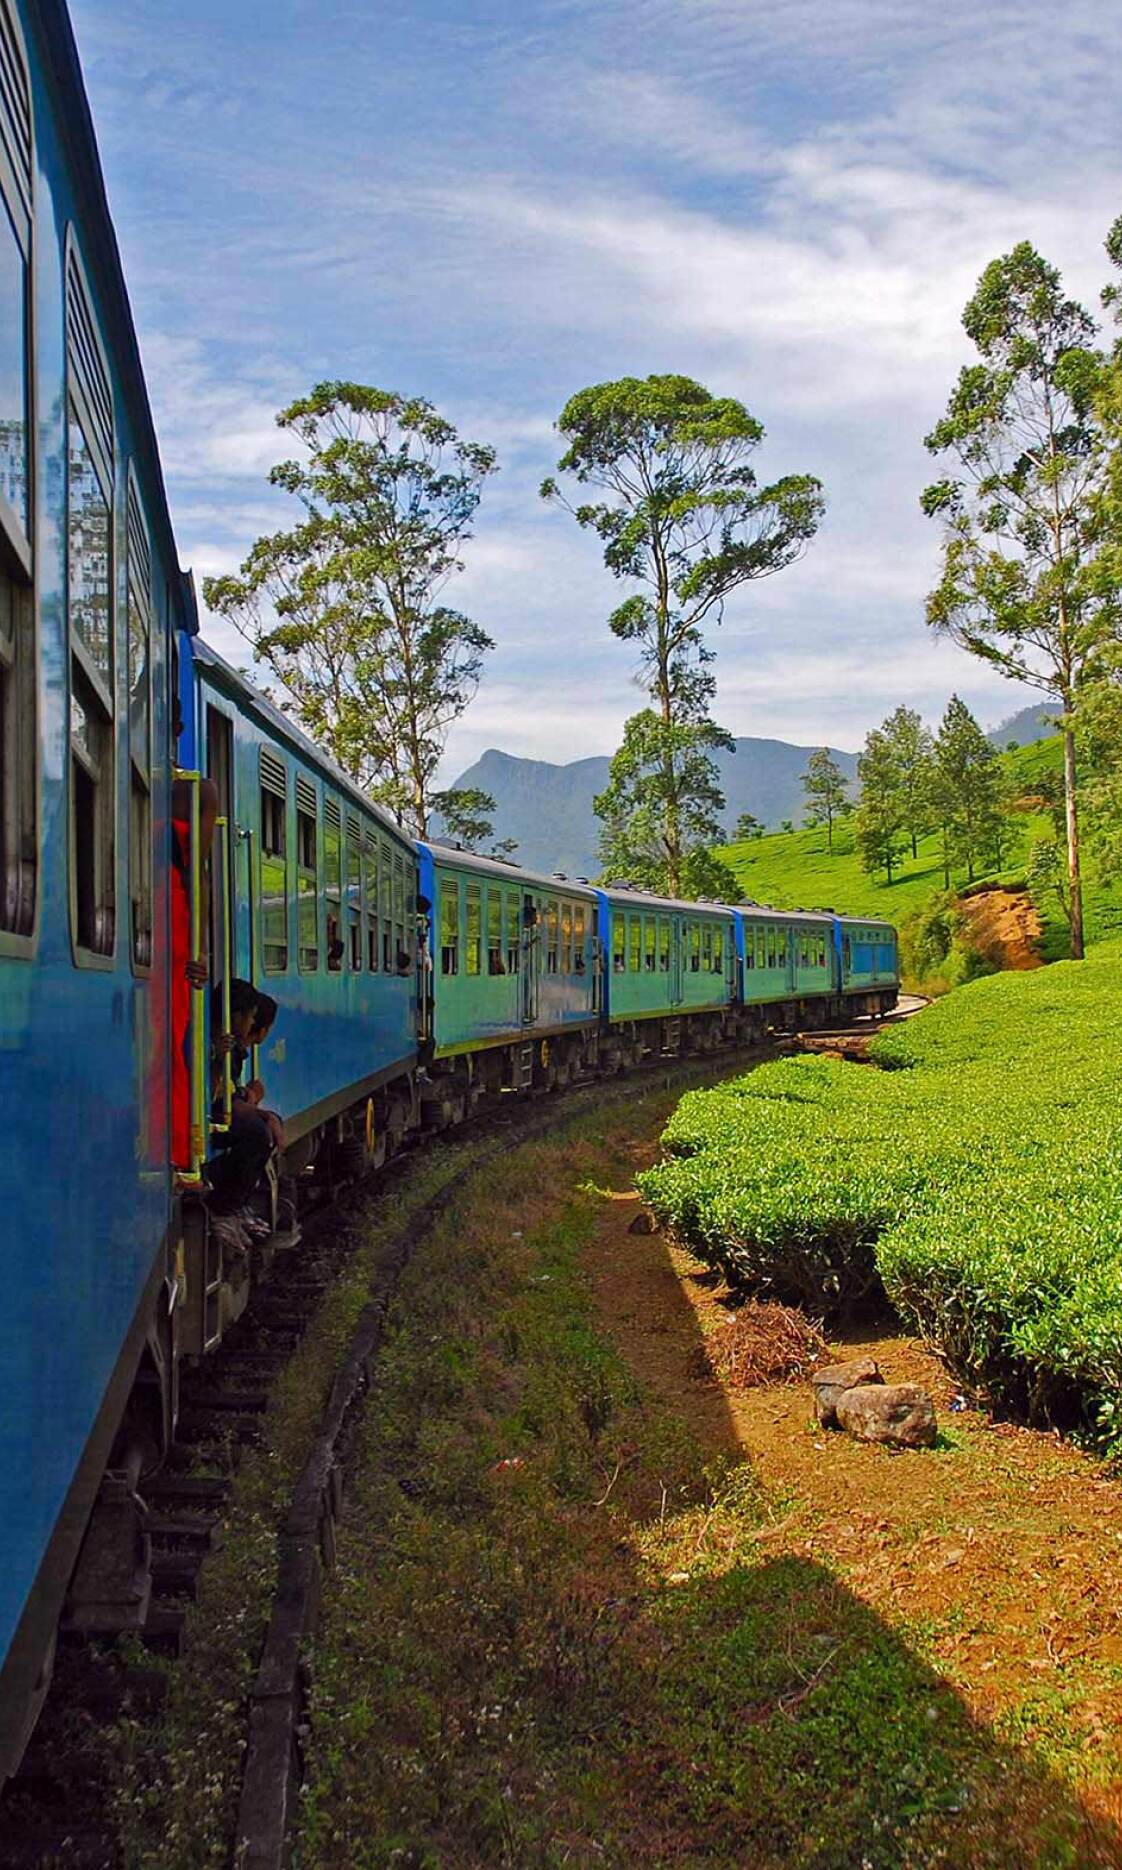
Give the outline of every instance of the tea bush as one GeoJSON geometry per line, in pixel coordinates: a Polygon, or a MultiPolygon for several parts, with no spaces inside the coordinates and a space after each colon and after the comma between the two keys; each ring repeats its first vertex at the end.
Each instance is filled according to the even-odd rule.
{"type": "Polygon", "coordinates": [[[1089,961],[976,980],[873,1042],[878,1071],[815,1056],[776,1061],[727,1086],[686,1096],[665,1132],[666,1158],[640,1179],[651,1204],[702,1257],[754,1291],[837,1317],[882,1287],[903,1318],[936,1344],[965,1383],[1032,1421],[1087,1427],[1122,1443],[1122,1290],[1122,1092],[1115,1058],[1122,999],[1122,945],[1094,949],[1089,961]]]}

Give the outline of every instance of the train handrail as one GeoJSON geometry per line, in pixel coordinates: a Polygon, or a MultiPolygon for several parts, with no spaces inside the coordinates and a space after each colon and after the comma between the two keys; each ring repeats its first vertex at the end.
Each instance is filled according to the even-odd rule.
{"type": "MultiPolygon", "coordinates": [[[[218,815],[215,821],[215,839],[222,881],[221,913],[222,917],[222,988],[221,992],[222,1032],[224,1037],[231,1032],[232,916],[229,857],[229,822],[225,815],[218,815]]],[[[233,1076],[230,1050],[223,1051],[222,1121],[211,1121],[211,1134],[229,1131],[232,1120],[233,1094],[233,1076]]]]}
{"type": "MultiPolygon", "coordinates": [[[[189,1142],[190,1164],[183,1180],[197,1185],[202,1182],[202,1168],[206,1158],[207,1123],[206,1118],[206,1010],[204,997],[192,983],[189,1024],[189,1142]]],[[[202,962],[201,811],[201,772],[176,768],[173,777],[188,787],[190,800],[189,811],[190,844],[188,872],[189,902],[189,935],[190,961],[197,964],[202,962]]]]}

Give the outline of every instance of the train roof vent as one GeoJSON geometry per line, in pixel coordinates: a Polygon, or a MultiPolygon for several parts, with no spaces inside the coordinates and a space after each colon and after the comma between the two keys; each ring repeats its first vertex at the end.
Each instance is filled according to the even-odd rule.
{"type": "Polygon", "coordinates": [[[587,885],[589,884],[589,880],[587,876],[577,876],[574,880],[580,884],[587,885]]]}
{"type": "Polygon", "coordinates": [[[303,775],[297,773],[295,786],[297,809],[314,818],[316,812],[316,794],[314,785],[303,775]]]}
{"type": "Polygon", "coordinates": [[[85,410],[85,422],[92,431],[87,438],[101,458],[100,465],[110,489],[113,483],[113,402],[108,368],[93,313],[84,271],[75,245],[71,244],[67,256],[67,327],[69,380],[71,389],[79,391],[79,399],[85,410]]]}
{"type": "Polygon", "coordinates": [[[262,788],[283,799],[287,792],[287,772],[284,760],[267,747],[261,746],[259,756],[260,781],[262,788]]]}
{"type": "Polygon", "coordinates": [[[555,872],[551,875],[557,880],[565,881],[569,880],[567,874],[562,872],[555,872]]]}
{"type": "Polygon", "coordinates": [[[32,121],[30,88],[26,55],[19,27],[6,0],[0,6],[0,133],[14,178],[29,217],[31,213],[32,185],[32,121]]]}

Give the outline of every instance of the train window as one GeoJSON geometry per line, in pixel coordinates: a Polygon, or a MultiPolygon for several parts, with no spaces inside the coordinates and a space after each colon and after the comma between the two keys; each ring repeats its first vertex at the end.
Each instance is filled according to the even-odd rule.
{"type": "Polygon", "coordinates": [[[700,925],[694,921],[689,927],[689,963],[690,971],[696,973],[700,971],[701,963],[701,932],[700,925]]]}
{"type": "Polygon", "coordinates": [[[702,926],[702,969],[706,972],[712,972],[713,960],[713,932],[712,925],[707,922],[702,926]]]}
{"type": "Polygon", "coordinates": [[[379,961],[378,844],[376,836],[368,826],[364,826],[361,859],[363,891],[366,967],[371,972],[378,972],[379,961]]]}
{"type": "Polygon", "coordinates": [[[115,872],[116,840],[113,571],[113,508],[114,464],[113,404],[108,372],[76,252],[71,247],[67,261],[67,581],[70,652],[70,758],[71,920],[78,955],[108,957],[114,952],[116,928],[115,872]]]}
{"type": "Polygon", "coordinates": [[[131,951],[134,968],[145,969],[152,964],[151,678],[151,563],[147,532],[136,488],[130,472],[127,517],[127,658],[129,766],[130,770],[129,865],[131,951]]]}
{"type": "Polygon", "coordinates": [[[613,973],[624,973],[626,966],[626,927],[624,914],[613,907],[612,914],[612,963],[613,973]]]}
{"type": "Polygon", "coordinates": [[[561,971],[566,977],[573,973],[572,905],[570,901],[564,900],[561,907],[561,971]]]}
{"type": "Polygon", "coordinates": [[[664,973],[670,973],[671,951],[671,930],[669,921],[662,917],[659,922],[658,933],[659,955],[659,970],[664,973]]]}
{"type": "Polygon", "coordinates": [[[718,924],[714,929],[713,936],[713,959],[712,964],[713,972],[719,975],[723,974],[724,968],[724,929],[718,924]]]}
{"type": "Polygon", "coordinates": [[[482,925],[481,894],[480,886],[468,884],[466,888],[466,974],[475,977],[481,973],[482,925]]]}
{"type": "Polygon", "coordinates": [[[754,969],[756,957],[755,950],[755,938],[754,931],[750,926],[745,928],[744,937],[744,963],[746,969],[754,969]]]}
{"type": "Polygon", "coordinates": [[[776,932],[777,965],[782,968],[786,968],[787,958],[788,931],[782,925],[776,932]]]}
{"type": "Polygon", "coordinates": [[[328,969],[335,972],[342,971],[344,946],[342,927],[342,830],[340,806],[336,800],[324,798],[324,889],[326,909],[326,948],[328,969]]]}
{"type": "Polygon", "coordinates": [[[573,914],[574,970],[580,975],[586,971],[586,912],[584,904],[574,905],[573,914]]]}
{"type": "Polygon", "coordinates": [[[285,971],[288,964],[287,790],[287,773],[284,761],[263,746],[260,751],[261,844],[260,849],[260,890],[262,914],[262,959],[264,970],[271,973],[285,971]]]}
{"type": "Polygon", "coordinates": [[[643,943],[644,963],[644,972],[656,972],[657,956],[657,917],[644,917],[643,927],[644,931],[643,943]]]}
{"type": "Polygon", "coordinates": [[[500,976],[506,973],[503,949],[503,897],[499,887],[493,886],[487,889],[487,930],[488,974],[492,976],[500,976]]]}
{"type": "Polygon", "coordinates": [[[399,851],[395,851],[393,859],[394,919],[396,949],[394,963],[396,971],[403,974],[411,972],[413,967],[413,950],[415,946],[407,937],[406,885],[404,855],[399,851]]]}
{"type": "Polygon", "coordinates": [[[351,971],[360,971],[363,966],[362,885],[362,830],[360,820],[348,812],[346,823],[345,867],[346,883],[346,908],[347,946],[351,971]]]}
{"type": "Polygon", "coordinates": [[[445,878],[440,881],[440,921],[441,973],[446,976],[453,976],[459,973],[460,908],[458,880],[445,878]]]}
{"type": "Polygon", "coordinates": [[[852,962],[852,952],[851,939],[848,933],[844,936],[843,943],[843,953],[844,965],[847,971],[851,968],[852,962]]]}
{"type": "Polygon", "coordinates": [[[383,967],[386,972],[392,972],[396,969],[393,949],[393,907],[392,892],[393,858],[392,848],[385,840],[379,845],[379,895],[382,930],[381,938],[383,967]]]}
{"type": "Polygon", "coordinates": [[[826,967],[826,944],[824,935],[820,935],[818,940],[817,964],[820,969],[826,967]]]}
{"type": "Polygon", "coordinates": [[[642,947],[642,918],[638,915],[632,914],[627,917],[628,935],[628,970],[633,973],[638,973],[641,969],[642,947]]]}
{"type": "Polygon", "coordinates": [[[38,879],[38,696],[35,605],[33,599],[29,483],[31,378],[29,364],[32,152],[30,87],[26,61],[13,17],[6,6],[0,10],[6,83],[0,89],[0,119],[11,168],[3,168],[0,201],[0,533],[4,542],[0,563],[0,934],[28,937],[34,930],[38,879]]]}
{"type": "Polygon", "coordinates": [[[556,974],[558,970],[559,952],[559,908],[556,900],[548,900],[545,906],[546,935],[545,940],[546,957],[545,962],[545,971],[550,974],[556,974]]]}
{"type": "Polygon", "coordinates": [[[319,930],[317,819],[317,802],[314,786],[298,773],[296,777],[297,883],[297,958],[299,971],[312,972],[319,968],[319,930]]]}
{"type": "Polygon", "coordinates": [[[506,956],[508,973],[515,974],[519,972],[521,948],[521,923],[519,898],[516,892],[507,892],[505,900],[506,906],[506,956]]]}

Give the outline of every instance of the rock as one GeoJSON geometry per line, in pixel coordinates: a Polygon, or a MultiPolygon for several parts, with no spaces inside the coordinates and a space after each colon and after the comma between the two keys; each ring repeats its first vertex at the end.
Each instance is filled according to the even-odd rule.
{"type": "Polygon", "coordinates": [[[859,1385],[875,1385],[884,1383],[875,1360],[864,1358],[823,1367],[814,1373],[811,1380],[814,1392],[816,1414],[819,1424],[824,1427],[838,1427],[836,1410],[839,1398],[846,1391],[859,1385]]]}
{"type": "Polygon", "coordinates": [[[629,1225],[628,1232],[634,1235],[654,1235],[658,1230],[658,1223],[653,1214],[644,1210],[637,1214],[629,1225]]]}
{"type": "Polygon", "coordinates": [[[879,1384],[860,1384],[843,1390],[836,1403],[836,1416],[839,1426],[857,1439],[901,1447],[929,1447],[936,1440],[936,1419],[932,1399],[919,1385],[908,1383],[891,1385],[879,1384]]]}

